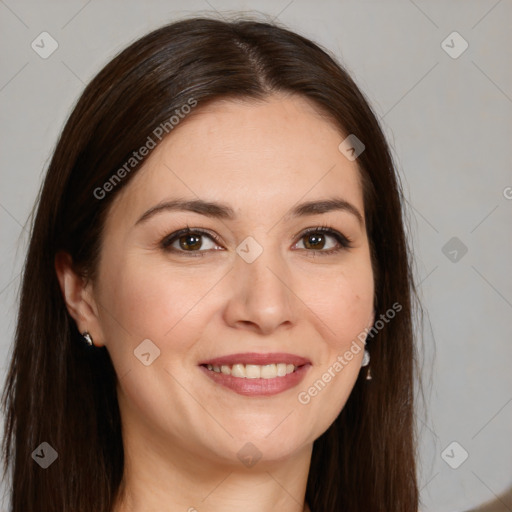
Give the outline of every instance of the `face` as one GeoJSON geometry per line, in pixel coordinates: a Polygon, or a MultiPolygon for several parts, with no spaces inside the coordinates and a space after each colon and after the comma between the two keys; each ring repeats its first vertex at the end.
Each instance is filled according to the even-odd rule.
{"type": "Polygon", "coordinates": [[[97,314],[90,330],[97,345],[106,345],[118,376],[118,395],[124,429],[171,453],[185,452],[226,464],[238,462],[238,450],[258,450],[264,461],[283,459],[308,446],[330,426],[345,404],[360,370],[363,351],[357,336],[372,323],[374,287],[359,171],[355,161],[350,161],[337,149],[344,136],[304,99],[274,96],[263,102],[216,102],[186,119],[151,154],[143,166],[113,202],[106,222],[97,278],[90,288],[97,314]],[[304,207],[300,205],[330,200],[338,200],[337,207],[304,207]],[[197,202],[184,209],[171,202],[178,200],[197,202]]]}

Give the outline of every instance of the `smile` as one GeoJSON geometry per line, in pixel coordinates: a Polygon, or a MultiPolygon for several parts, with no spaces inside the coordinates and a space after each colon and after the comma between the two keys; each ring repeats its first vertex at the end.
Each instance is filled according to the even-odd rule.
{"type": "Polygon", "coordinates": [[[312,365],[308,359],[296,355],[279,353],[270,354],[246,353],[220,357],[201,362],[198,367],[216,384],[229,389],[239,394],[247,396],[270,396],[283,392],[296,386],[303,380],[307,372],[312,365]]]}

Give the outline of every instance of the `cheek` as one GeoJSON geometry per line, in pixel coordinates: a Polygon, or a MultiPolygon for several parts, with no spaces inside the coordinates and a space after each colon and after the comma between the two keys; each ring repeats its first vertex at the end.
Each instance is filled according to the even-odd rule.
{"type": "Polygon", "coordinates": [[[153,336],[172,327],[173,318],[170,314],[169,301],[179,293],[179,283],[169,282],[162,278],[156,268],[120,262],[116,267],[111,269],[103,283],[101,297],[109,307],[113,317],[118,325],[112,325],[111,321],[107,322],[110,328],[125,331],[120,335],[137,338],[153,336]]]}
{"type": "Polygon", "coordinates": [[[110,350],[118,351],[125,350],[128,343],[131,348],[130,352],[145,339],[151,339],[162,351],[172,341],[173,352],[184,352],[192,342],[193,334],[197,335],[201,320],[200,311],[204,317],[204,308],[197,307],[206,303],[205,297],[221,276],[211,272],[200,277],[192,269],[173,270],[164,262],[148,263],[135,258],[108,265],[104,268],[100,299],[104,305],[102,319],[105,339],[110,350]],[[192,331],[189,336],[184,335],[186,330],[192,331]]]}
{"type": "Polygon", "coordinates": [[[341,268],[334,270],[327,276],[315,279],[314,291],[309,293],[309,306],[324,323],[324,339],[332,349],[342,349],[354,339],[371,323],[374,301],[374,287],[373,274],[370,265],[359,265],[346,269],[341,268]]]}
{"type": "Polygon", "coordinates": [[[313,431],[324,431],[334,420],[344,406],[352,390],[360,371],[363,354],[365,330],[372,321],[374,301],[374,286],[373,273],[369,259],[362,258],[350,266],[340,267],[324,276],[316,276],[314,290],[309,297],[308,305],[314,314],[310,318],[317,318],[317,330],[321,332],[324,346],[316,352],[319,358],[313,372],[301,388],[297,397],[300,406],[309,409],[310,417],[315,418],[313,431]]]}

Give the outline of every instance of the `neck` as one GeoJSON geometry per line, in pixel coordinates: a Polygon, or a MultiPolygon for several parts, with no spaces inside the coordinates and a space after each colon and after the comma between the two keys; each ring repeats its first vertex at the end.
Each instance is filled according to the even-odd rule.
{"type": "Polygon", "coordinates": [[[285,460],[275,461],[261,460],[249,469],[238,462],[220,461],[214,457],[200,456],[196,453],[192,454],[181,447],[179,443],[168,446],[161,443],[140,442],[140,437],[131,436],[129,432],[122,432],[125,452],[125,467],[120,491],[113,512],[169,512],[177,510],[192,512],[213,511],[232,512],[242,510],[246,512],[272,512],[278,508],[281,512],[311,512],[304,501],[312,449],[312,445],[308,445],[285,460]]]}

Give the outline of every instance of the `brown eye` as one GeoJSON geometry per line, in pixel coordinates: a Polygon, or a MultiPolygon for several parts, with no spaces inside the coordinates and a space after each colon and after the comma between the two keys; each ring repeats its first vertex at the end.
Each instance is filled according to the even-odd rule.
{"type": "Polygon", "coordinates": [[[307,249],[320,250],[324,248],[325,242],[325,235],[323,234],[311,234],[304,237],[305,241],[304,245],[307,249]]]}
{"type": "Polygon", "coordinates": [[[219,246],[215,242],[214,235],[197,229],[194,230],[187,228],[171,234],[164,238],[161,243],[161,247],[166,251],[181,254],[189,253],[187,255],[202,256],[211,250],[219,249],[219,246]]]}
{"type": "Polygon", "coordinates": [[[344,249],[351,248],[352,244],[351,240],[337,231],[327,227],[320,227],[318,228],[311,228],[307,230],[302,234],[298,244],[302,243],[303,247],[298,246],[298,248],[307,250],[309,252],[327,255],[336,253],[344,249]]]}
{"type": "Polygon", "coordinates": [[[195,250],[200,249],[202,244],[201,235],[187,234],[188,235],[183,235],[178,238],[180,248],[184,250],[195,250]]]}

